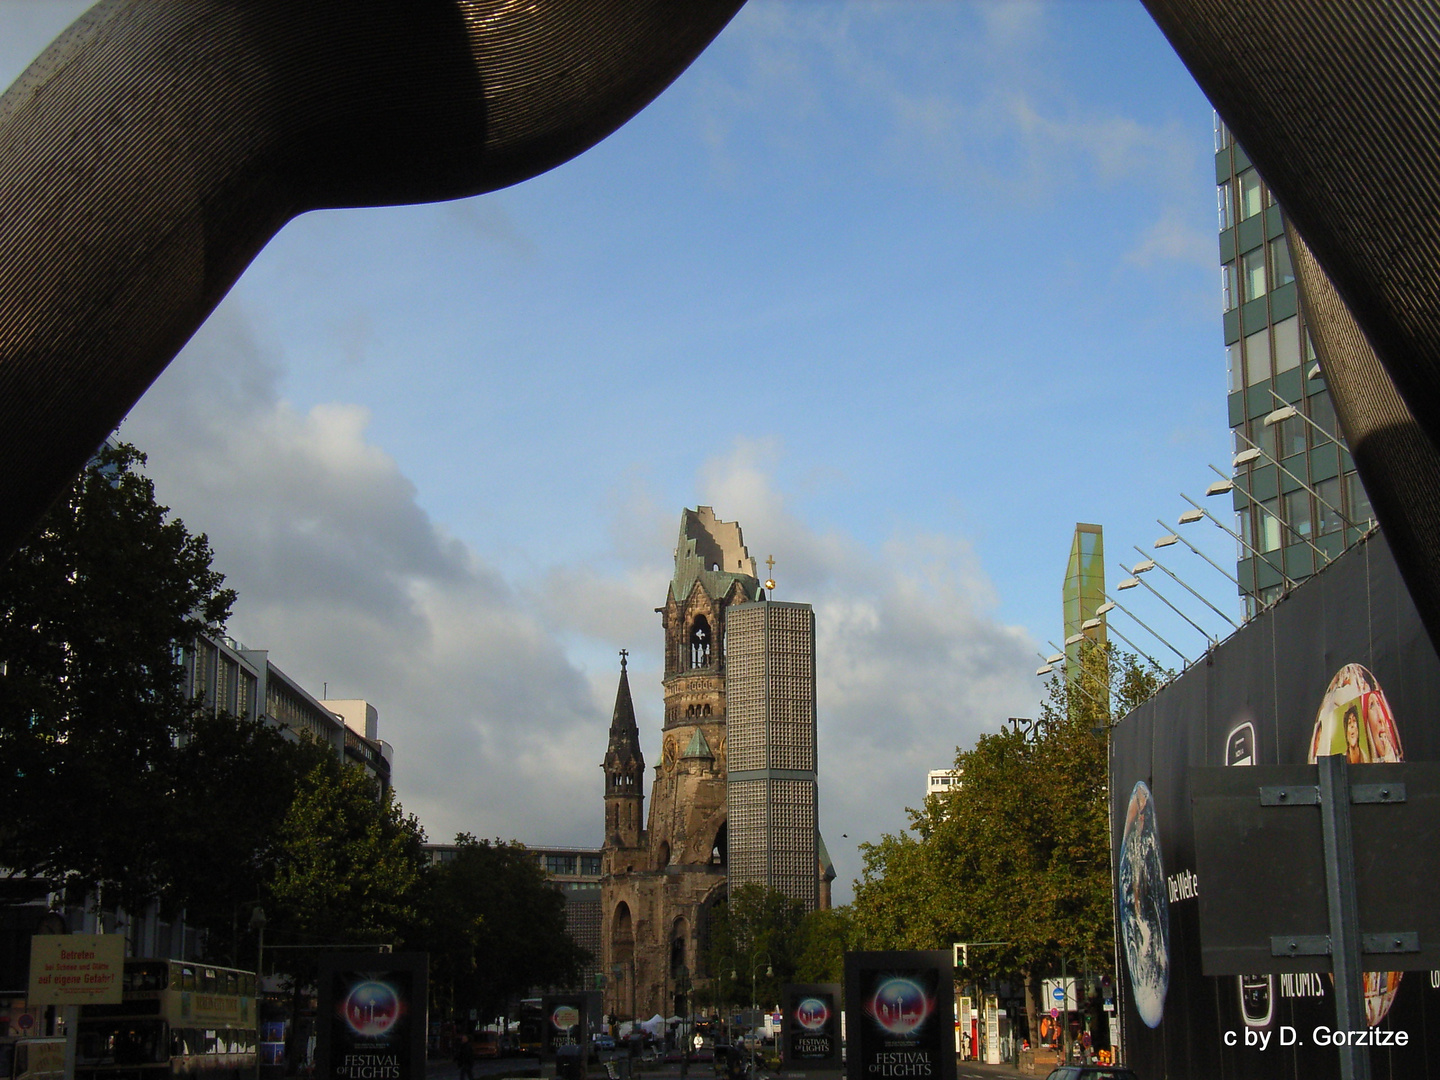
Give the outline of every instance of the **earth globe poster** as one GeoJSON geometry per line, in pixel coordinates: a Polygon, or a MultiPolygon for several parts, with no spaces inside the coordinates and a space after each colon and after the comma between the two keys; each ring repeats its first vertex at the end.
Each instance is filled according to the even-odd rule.
{"type": "Polygon", "coordinates": [[[1118,903],[1120,927],[1135,1006],[1143,1022],[1153,1029],[1162,1022],[1169,981],[1170,957],[1169,905],[1154,800],[1147,784],[1142,781],[1134,784],[1126,814],[1118,864],[1118,903]]]}

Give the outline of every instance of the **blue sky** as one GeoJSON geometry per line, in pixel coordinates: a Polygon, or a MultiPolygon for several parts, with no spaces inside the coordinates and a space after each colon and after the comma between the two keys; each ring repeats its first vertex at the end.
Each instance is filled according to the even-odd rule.
{"type": "MultiPolygon", "coordinates": [[[[1061,636],[1060,587],[1075,521],[1104,524],[1112,579],[1184,509],[1178,491],[1199,497],[1228,454],[1209,105],[1137,2],[750,2],[709,50],[645,112],[589,153],[521,186],[456,204],[312,213],[287,225],[133,413],[122,433],[148,451],[162,500],[215,543],[218,564],[241,595],[230,630],[318,693],[371,699],[396,750],[398,794],[440,840],[460,829],[539,843],[599,843],[602,758],[621,646],[628,649],[647,758],[659,749],[659,619],[681,507],[705,503],[742,525],[753,556],[775,556],[776,596],[817,606],[822,823],[847,898],[859,842],[899,828],[923,795],[924,774],[1010,715],[1031,715],[1040,695],[1036,653],[1061,636]]],[[[0,0],[0,73],[7,84],[85,5],[51,0],[0,0]]],[[[1185,551],[1164,560],[1229,612],[1238,612],[1232,585],[1185,551]]],[[[1126,605],[1194,657],[1200,636],[1146,597],[1126,605]]],[[[1234,559],[1231,542],[1211,526],[1191,537],[1223,564],[1234,559]]],[[[1214,632],[1218,620],[1171,588],[1171,599],[1214,632]]],[[[1117,616],[1115,626],[1164,660],[1163,647],[1117,616]]]]}

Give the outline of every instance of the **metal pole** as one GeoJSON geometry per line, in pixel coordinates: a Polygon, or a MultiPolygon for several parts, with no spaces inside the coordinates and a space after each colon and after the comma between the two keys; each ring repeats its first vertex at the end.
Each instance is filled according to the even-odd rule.
{"type": "Polygon", "coordinates": [[[1225,481],[1231,484],[1231,490],[1238,490],[1253,505],[1276,520],[1284,530],[1292,534],[1316,552],[1324,561],[1325,566],[1332,561],[1331,556],[1317,546],[1307,537],[1301,534],[1293,525],[1288,522],[1278,513],[1268,507],[1244,488],[1235,488],[1232,477],[1228,477],[1212,464],[1207,466],[1225,481]]]}
{"type": "Polygon", "coordinates": [[[1309,485],[1305,481],[1285,467],[1282,463],[1236,429],[1234,433],[1266,460],[1273,464],[1290,479],[1297,483],[1308,493],[1315,497],[1319,503],[1336,514],[1341,519],[1343,526],[1359,531],[1359,527],[1347,517],[1336,507],[1319,495],[1318,491],[1309,485]]]}
{"type": "Polygon", "coordinates": [[[1181,658],[1184,667],[1188,667],[1190,663],[1188,657],[1128,610],[1107,594],[1102,593],[1108,603],[1113,603],[1116,608],[1129,617],[1178,656],[1181,658]]]}
{"type": "Polygon", "coordinates": [[[1240,628],[1233,621],[1204,597],[1161,563],[1152,555],[1148,554],[1137,546],[1133,544],[1134,549],[1184,588],[1203,603],[1235,629],[1240,628]]]}
{"type": "Polygon", "coordinates": [[[1162,670],[1157,661],[1112,625],[1107,623],[1107,632],[1113,634],[1136,651],[1139,655],[1150,663],[1157,671],[1162,670]]]}
{"type": "Polygon", "coordinates": [[[1239,588],[1239,580],[1222,568],[1177,532],[1172,532],[1169,527],[1162,520],[1156,519],[1157,524],[1167,530],[1167,534],[1175,536],[1177,540],[1203,559],[1239,588]]]}
{"type": "MultiPolygon", "coordinates": [[[[1331,755],[1318,758],[1320,801],[1332,959],[1336,1000],[1336,1028],[1343,1031],[1362,1032],[1367,1029],[1355,878],[1354,854],[1350,813],[1350,787],[1347,758],[1343,755],[1331,755]]],[[[1342,1080],[1371,1080],[1369,1049],[1346,1042],[1339,1049],[1342,1080]]]]}
{"type": "MultiPolygon", "coordinates": [[[[1074,687],[1082,694],[1098,709],[1104,709],[1105,707],[1096,697],[1084,689],[1084,687],[1079,685],[1080,674],[1074,676],[1074,687]]],[[[1068,672],[1064,672],[1067,677],[1067,689],[1071,682],[1068,672]]],[[[1045,655],[1037,651],[1036,655],[1040,657],[1042,660],[1046,659],[1045,655]]],[[[1052,642],[1046,641],[1050,646],[1061,652],[1052,642]]],[[[1062,672],[1064,668],[1064,662],[1062,662],[1062,672]]],[[[1083,673],[1083,665],[1081,667],[1083,673]]]]}
{"type": "Polygon", "coordinates": [[[256,1080],[260,1078],[261,1061],[260,1042],[262,1017],[261,1002],[263,998],[263,957],[265,924],[262,920],[258,927],[258,939],[256,985],[256,996],[254,1004],[256,1023],[255,1063],[255,1072],[256,1080]]]}
{"type": "Polygon", "coordinates": [[[1127,568],[1117,560],[1117,565],[1131,573],[1131,579],[1143,586],[1157,598],[1196,630],[1201,633],[1207,643],[1207,650],[1212,643],[1211,635],[1187,616],[1150,585],[1143,578],[1127,568]]]}
{"type": "Polygon", "coordinates": [[[1062,1038],[1063,1054],[1062,1063],[1069,1064],[1070,1052],[1068,994],[1067,959],[1062,955],[1061,987],[1062,991],[1062,1038]]]}
{"type": "MultiPolygon", "coordinates": [[[[1265,554],[1261,552],[1218,520],[1206,509],[1181,492],[1181,497],[1203,516],[1211,521],[1234,539],[1245,549],[1275,570],[1282,578],[1287,592],[1296,586],[1296,582],[1288,576],[1282,566],[1275,563],[1265,554]]],[[[1181,524],[1187,523],[1182,520],[1181,524]]]]}

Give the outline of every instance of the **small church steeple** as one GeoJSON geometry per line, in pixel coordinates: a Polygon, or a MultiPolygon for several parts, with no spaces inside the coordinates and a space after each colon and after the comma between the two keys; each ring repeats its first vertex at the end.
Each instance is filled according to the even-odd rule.
{"type": "Polygon", "coordinates": [[[645,766],[628,680],[627,666],[628,650],[621,649],[621,668],[607,750],[603,764],[606,776],[606,843],[626,847],[637,847],[641,842],[643,797],[642,784],[645,766]]]}

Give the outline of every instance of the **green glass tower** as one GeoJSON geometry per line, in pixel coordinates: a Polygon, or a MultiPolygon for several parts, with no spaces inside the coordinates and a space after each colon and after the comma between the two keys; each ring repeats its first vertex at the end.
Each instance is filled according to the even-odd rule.
{"type": "Polygon", "coordinates": [[[1063,589],[1064,628],[1067,674],[1079,672],[1082,641],[1087,639],[1102,645],[1108,643],[1105,617],[1096,613],[1105,602],[1105,582],[1103,532],[1100,524],[1076,523],[1063,589]]]}
{"type": "Polygon", "coordinates": [[[1240,543],[1236,576],[1250,616],[1358,541],[1374,522],[1371,507],[1338,427],[1335,410],[1306,330],[1281,213],[1262,178],[1217,115],[1215,122],[1215,151],[1224,331],[1229,373],[1228,411],[1235,457],[1232,497],[1240,543]]]}

